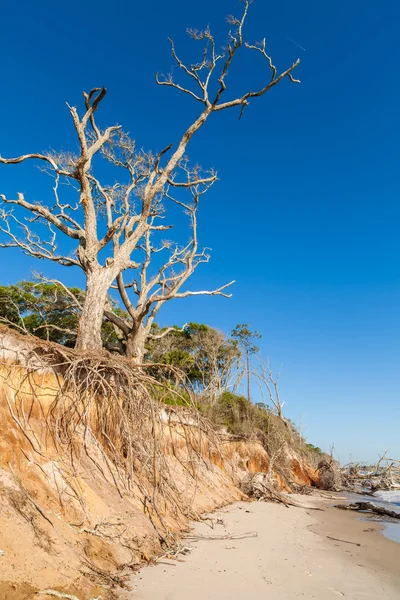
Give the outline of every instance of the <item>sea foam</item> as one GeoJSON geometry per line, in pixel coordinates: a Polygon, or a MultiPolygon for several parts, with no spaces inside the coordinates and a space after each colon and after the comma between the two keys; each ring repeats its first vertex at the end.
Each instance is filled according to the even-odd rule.
{"type": "Polygon", "coordinates": [[[373,497],[374,498],[375,498],[381,502],[393,504],[400,505],[400,490],[396,490],[384,491],[376,491],[373,497]]]}

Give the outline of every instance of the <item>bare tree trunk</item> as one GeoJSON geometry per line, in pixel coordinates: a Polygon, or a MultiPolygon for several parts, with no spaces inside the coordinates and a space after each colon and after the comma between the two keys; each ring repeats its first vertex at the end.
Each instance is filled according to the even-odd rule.
{"type": "Polygon", "coordinates": [[[101,333],[102,322],[109,289],[111,283],[109,270],[101,267],[87,274],[87,282],[85,299],[78,328],[78,333],[75,348],[79,350],[92,350],[101,351],[103,346],[102,342],[101,333]]]}
{"type": "Polygon", "coordinates": [[[147,336],[147,331],[145,327],[141,324],[137,327],[132,329],[128,335],[126,341],[126,356],[131,359],[138,364],[142,364],[144,360],[145,350],[145,344],[147,336]]]}

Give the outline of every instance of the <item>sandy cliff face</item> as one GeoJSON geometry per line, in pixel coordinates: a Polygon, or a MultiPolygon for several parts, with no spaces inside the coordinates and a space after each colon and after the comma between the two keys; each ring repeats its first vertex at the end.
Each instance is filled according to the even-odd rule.
{"type": "MultiPolygon", "coordinates": [[[[242,478],[249,472],[268,471],[271,459],[259,442],[220,437],[190,416],[168,407],[142,433],[153,437],[153,443],[142,446],[148,450],[134,453],[128,473],[125,444],[112,434],[92,407],[80,402],[75,406],[73,398],[64,397],[57,368],[46,366],[46,348],[19,336],[2,329],[0,333],[0,502],[0,598],[7,600],[31,598],[34,592],[51,588],[76,594],[80,600],[106,594],[124,583],[124,576],[144,561],[149,561],[174,544],[174,536],[187,527],[190,518],[198,518],[200,514],[243,498],[238,486],[242,478]],[[62,413],[64,421],[55,415],[60,402],[65,402],[69,412],[62,413]],[[76,413],[85,410],[90,414],[88,419],[77,419],[76,413]],[[63,439],[65,431],[73,432],[72,439],[63,439]]],[[[290,458],[295,482],[310,485],[314,480],[315,473],[293,454],[290,458]]],[[[277,484],[286,489],[288,485],[276,475],[277,484]]],[[[49,597],[37,595],[38,600],[49,597]]]]}

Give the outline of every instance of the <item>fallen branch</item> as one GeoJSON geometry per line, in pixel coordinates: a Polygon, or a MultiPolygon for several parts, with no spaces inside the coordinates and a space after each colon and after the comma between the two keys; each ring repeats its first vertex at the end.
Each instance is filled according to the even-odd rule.
{"type": "Polygon", "coordinates": [[[250,538],[254,538],[258,536],[257,532],[249,532],[242,534],[230,534],[218,536],[185,536],[185,539],[190,539],[191,541],[210,540],[214,541],[223,540],[237,540],[250,538]]]}
{"type": "Polygon", "coordinates": [[[335,505],[335,507],[344,510],[352,510],[357,511],[374,513],[380,516],[384,516],[396,519],[400,519],[400,513],[395,512],[385,508],[377,506],[371,502],[357,502],[352,504],[344,505],[335,505]]]}
{"type": "Polygon", "coordinates": [[[359,543],[354,542],[346,540],[344,540],[330,536],[325,536],[329,539],[335,541],[346,543],[358,546],[359,547],[361,547],[361,544],[359,543]]]}
{"type": "Polygon", "coordinates": [[[270,476],[266,473],[255,473],[253,474],[249,474],[241,481],[241,490],[250,497],[255,498],[260,501],[270,501],[282,503],[288,508],[292,506],[305,509],[323,511],[324,509],[318,507],[306,506],[298,503],[290,499],[288,495],[274,489],[274,484],[270,476]]]}

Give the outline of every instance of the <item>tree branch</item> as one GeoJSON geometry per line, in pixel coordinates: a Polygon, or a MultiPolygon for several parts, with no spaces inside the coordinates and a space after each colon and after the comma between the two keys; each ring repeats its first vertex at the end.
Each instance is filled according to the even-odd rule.
{"type": "Polygon", "coordinates": [[[55,172],[59,175],[75,179],[75,175],[72,173],[63,169],[60,169],[54,160],[51,156],[35,153],[30,153],[32,154],[27,154],[14,158],[7,159],[0,156],[0,164],[18,164],[24,162],[28,160],[39,160],[44,161],[50,164],[55,172]]]}
{"type": "Polygon", "coordinates": [[[232,294],[226,294],[222,291],[236,282],[234,280],[216,289],[211,291],[202,290],[204,291],[187,291],[182,293],[178,293],[167,295],[163,297],[155,298],[151,301],[154,302],[165,301],[174,298],[185,298],[190,296],[205,295],[219,295],[228,298],[232,297],[232,294]]]}
{"type": "Polygon", "coordinates": [[[55,279],[50,279],[38,273],[34,272],[33,275],[35,279],[44,283],[52,283],[60,286],[65,292],[72,300],[76,307],[80,310],[82,310],[82,305],[78,299],[73,293],[70,288],[69,288],[63,283],[59,280],[55,279]]]}
{"type": "Polygon", "coordinates": [[[11,212],[7,213],[0,208],[0,219],[4,221],[5,227],[0,226],[1,231],[11,238],[12,242],[4,242],[0,243],[0,247],[7,248],[14,247],[18,247],[22,250],[24,254],[32,256],[41,259],[47,259],[61,264],[64,266],[80,266],[79,261],[70,257],[55,254],[57,247],[55,242],[56,236],[55,232],[51,228],[51,224],[47,222],[46,225],[53,236],[50,241],[43,241],[22,222],[14,216],[11,212]],[[17,238],[10,228],[9,219],[11,219],[24,230],[26,237],[26,242],[17,238]]]}
{"type": "Polygon", "coordinates": [[[202,91],[202,98],[191,90],[174,81],[171,75],[161,81],[157,73],[156,80],[159,85],[167,85],[192,96],[198,101],[202,102],[210,112],[218,111],[239,106],[241,107],[240,118],[244,109],[249,103],[249,99],[262,96],[281,81],[284,77],[288,77],[293,83],[301,83],[293,77],[292,72],[300,63],[299,59],[278,76],[276,68],[271,58],[266,51],[266,38],[256,44],[249,44],[243,40],[243,29],[252,0],[246,0],[241,18],[228,17],[228,22],[232,25],[232,29],[228,32],[228,43],[226,49],[226,56],[218,80],[219,85],[213,101],[209,101],[208,91],[210,83],[218,61],[224,58],[223,54],[217,55],[215,51],[215,41],[208,26],[204,31],[188,30],[189,36],[196,40],[206,40],[206,45],[203,51],[203,60],[197,65],[186,66],[177,54],[171,38],[172,54],[179,67],[191,78],[195,80],[202,91]],[[228,72],[237,53],[243,46],[249,49],[259,51],[267,61],[271,72],[271,78],[268,84],[254,92],[250,91],[232,100],[225,102],[220,101],[227,88],[226,79],[228,72]],[[206,67],[208,71],[205,81],[200,80],[199,72],[206,67]]]}
{"type": "Polygon", "coordinates": [[[14,200],[7,199],[5,195],[0,194],[0,199],[6,204],[21,206],[23,208],[44,219],[55,226],[64,234],[74,239],[79,239],[84,236],[84,230],[80,228],[78,229],[71,228],[64,223],[47,208],[39,204],[34,205],[26,201],[22,193],[17,193],[18,198],[14,200]]]}
{"type": "Polygon", "coordinates": [[[115,314],[113,311],[106,308],[104,312],[104,315],[107,319],[109,321],[115,325],[127,336],[129,335],[131,329],[124,319],[115,314]]]}
{"type": "Polygon", "coordinates": [[[147,337],[153,340],[157,340],[161,339],[167,335],[172,332],[180,333],[184,332],[188,325],[188,323],[185,323],[181,328],[171,327],[169,327],[160,334],[154,334],[148,333],[147,337]]]}

